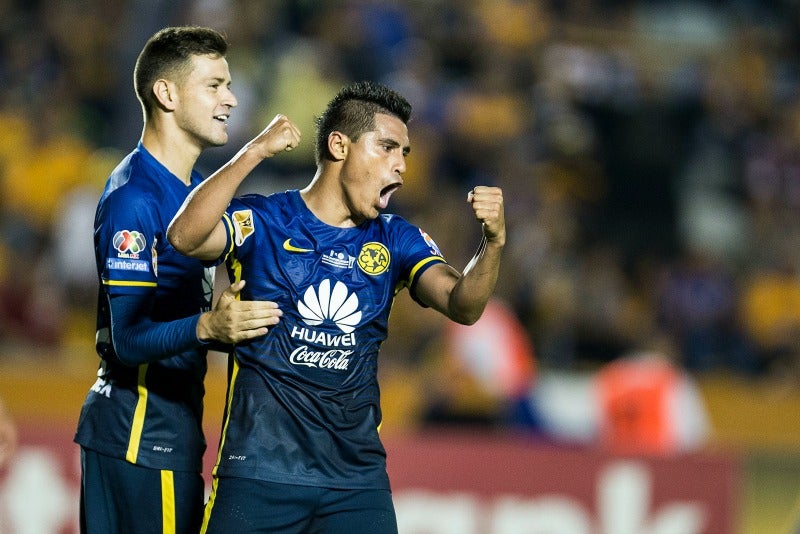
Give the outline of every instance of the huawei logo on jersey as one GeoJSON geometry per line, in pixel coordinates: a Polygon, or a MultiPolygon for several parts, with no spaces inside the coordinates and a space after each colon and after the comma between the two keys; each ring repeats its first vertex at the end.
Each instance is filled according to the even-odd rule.
{"type": "Polygon", "coordinates": [[[313,286],[309,287],[303,295],[303,299],[297,302],[298,310],[306,324],[313,326],[317,326],[328,320],[333,322],[340,330],[346,334],[353,332],[361,319],[361,313],[358,309],[359,303],[357,294],[348,292],[347,286],[338,280],[331,290],[331,282],[328,278],[321,282],[316,290],[313,286]]]}
{"type": "Polygon", "coordinates": [[[290,355],[289,360],[291,364],[333,371],[345,371],[349,369],[350,358],[355,352],[356,341],[355,330],[361,320],[362,314],[358,309],[359,301],[356,293],[349,293],[347,286],[338,280],[331,289],[331,281],[325,278],[317,288],[310,286],[305,292],[301,301],[297,301],[297,308],[305,324],[311,327],[318,326],[328,321],[333,322],[343,334],[335,334],[298,325],[292,327],[290,338],[305,343],[294,349],[290,355]]]}

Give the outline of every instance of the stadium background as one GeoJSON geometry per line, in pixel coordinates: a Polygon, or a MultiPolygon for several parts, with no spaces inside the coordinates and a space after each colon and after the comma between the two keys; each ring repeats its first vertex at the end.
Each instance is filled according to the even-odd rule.
{"type": "MultiPolygon", "coordinates": [[[[246,187],[263,192],[304,185],[312,173],[312,119],[343,82],[365,78],[381,81],[407,94],[416,110],[410,128],[413,149],[404,187],[390,207],[425,228],[457,267],[468,261],[479,235],[466,221],[465,194],[473,184],[490,183],[504,187],[509,235],[493,324],[471,337],[400,297],[381,362],[386,440],[431,439],[456,426],[444,443],[457,448],[493,435],[501,441],[488,446],[487,464],[505,440],[571,453],[602,454],[587,393],[599,368],[636,350],[659,351],[699,387],[712,431],[699,452],[728,463],[736,499],[729,512],[734,533],[789,532],[800,493],[800,133],[800,7],[793,1],[718,0],[492,1],[130,0],[0,1],[0,6],[0,392],[20,426],[22,440],[17,464],[0,477],[0,532],[25,532],[12,521],[28,495],[44,498],[56,486],[42,471],[55,460],[65,491],[50,495],[59,533],[71,529],[75,469],[71,433],[97,362],[92,349],[96,284],[90,234],[94,205],[108,171],[138,141],[142,118],[130,84],[133,62],[145,39],[163,25],[201,23],[226,31],[232,43],[229,59],[239,104],[231,119],[229,145],[204,154],[200,167],[208,174],[280,111],[295,119],[306,136],[299,149],[260,167],[246,187]]],[[[217,357],[210,369],[207,428],[214,437],[222,401],[224,367],[217,357]]]]}

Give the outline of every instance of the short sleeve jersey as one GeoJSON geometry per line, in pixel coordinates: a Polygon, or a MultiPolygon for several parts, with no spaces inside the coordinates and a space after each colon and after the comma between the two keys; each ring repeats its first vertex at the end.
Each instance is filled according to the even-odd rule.
{"type": "Polygon", "coordinates": [[[338,228],[322,223],[309,211],[297,190],[264,196],[248,195],[233,200],[223,218],[228,231],[229,246],[224,255],[232,280],[246,279],[241,299],[277,301],[284,314],[266,336],[237,345],[232,363],[226,415],[215,474],[331,488],[389,488],[385,452],[378,435],[381,413],[377,375],[378,351],[387,334],[388,319],[394,296],[405,286],[412,291],[420,275],[431,266],[445,261],[431,237],[398,216],[384,215],[352,228],[338,228]]]}
{"type": "Polygon", "coordinates": [[[187,196],[201,181],[199,173],[193,172],[190,186],[186,185],[156,160],[140,143],[111,174],[96,210],[94,244],[99,283],[96,350],[101,358],[97,380],[90,390],[83,405],[75,438],[76,442],[97,452],[151,468],[200,472],[206,444],[202,431],[203,383],[207,368],[206,350],[202,347],[146,364],[135,366],[123,364],[116,356],[110,333],[109,299],[118,295],[147,295],[153,303],[152,308],[144,311],[155,322],[166,322],[189,317],[210,309],[213,289],[213,270],[197,260],[181,255],[170,246],[165,236],[168,225],[187,196]]]}

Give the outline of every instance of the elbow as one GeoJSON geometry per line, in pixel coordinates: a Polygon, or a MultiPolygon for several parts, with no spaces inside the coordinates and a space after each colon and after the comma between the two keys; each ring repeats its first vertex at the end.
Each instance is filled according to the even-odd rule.
{"type": "Polygon", "coordinates": [[[101,354],[105,359],[112,355],[122,365],[128,367],[135,367],[142,363],[140,354],[134,345],[133,340],[129,332],[124,329],[118,327],[112,326],[112,336],[113,342],[106,345],[106,350],[101,354]],[[114,349],[109,351],[110,347],[114,349]]]}
{"type": "Polygon", "coordinates": [[[167,240],[172,247],[179,252],[183,253],[185,245],[182,239],[181,233],[175,227],[174,221],[168,226],[166,236],[167,240]]]}
{"type": "Polygon", "coordinates": [[[450,319],[457,323],[462,325],[469,326],[473,325],[479,320],[482,315],[483,309],[475,311],[467,311],[459,313],[454,313],[450,315],[450,319]]]}
{"type": "Polygon", "coordinates": [[[119,332],[115,331],[114,342],[111,341],[110,332],[110,328],[105,328],[98,331],[96,343],[96,347],[98,354],[103,360],[110,361],[115,361],[126,367],[133,367],[137,365],[132,352],[127,344],[119,340],[123,337],[119,332]]]}
{"type": "Polygon", "coordinates": [[[474,325],[481,317],[487,304],[488,300],[478,299],[458,299],[454,292],[450,297],[448,305],[446,309],[445,315],[451,320],[462,325],[469,326],[474,325]]]}
{"type": "Polygon", "coordinates": [[[123,365],[129,367],[135,367],[142,363],[137,356],[136,352],[127,342],[114,342],[114,354],[118,362],[123,365]]]}
{"type": "Polygon", "coordinates": [[[189,226],[189,222],[183,222],[176,224],[174,220],[169,226],[166,233],[166,240],[179,254],[205,261],[212,261],[217,259],[222,250],[222,246],[215,248],[212,243],[211,239],[213,230],[207,233],[205,233],[200,229],[195,226],[189,226]]]}
{"type": "Polygon", "coordinates": [[[116,355],[118,360],[121,365],[128,367],[135,367],[139,365],[133,358],[129,358],[127,354],[123,355],[124,354],[117,353],[116,355]]]}
{"type": "Polygon", "coordinates": [[[176,251],[184,255],[190,255],[194,248],[188,242],[183,233],[180,229],[176,228],[174,222],[168,226],[166,237],[169,243],[176,251]]]}
{"type": "Polygon", "coordinates": [[[460,320],[460,324],[467,326],[471,326],[475,324],[480,319],[481,315],[482,314],[478,314],[476,315],[465,317],[461,322],[460,320]]]}

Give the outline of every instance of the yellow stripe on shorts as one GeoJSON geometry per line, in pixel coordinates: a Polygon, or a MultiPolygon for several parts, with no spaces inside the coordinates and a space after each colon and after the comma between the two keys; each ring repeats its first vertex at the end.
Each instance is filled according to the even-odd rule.
{"type": "Polygon", "coordinates": [[[161,485],[162,507],[162,524],[163,534],[176,534],[175,491],[174,486],[174,476],[172,471],[165,470],[161,470],[161,485]]]}

